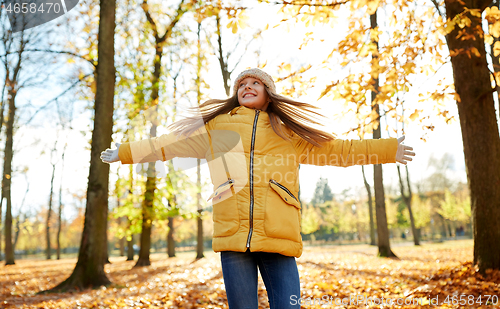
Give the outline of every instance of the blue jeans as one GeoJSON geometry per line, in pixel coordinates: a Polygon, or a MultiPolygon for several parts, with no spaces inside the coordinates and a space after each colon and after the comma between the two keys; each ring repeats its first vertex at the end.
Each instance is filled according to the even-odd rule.
{"type": "Polygon", "coordinates": [[[277,253],[255,252],[248,251],[240,252],[225,251],[221,252],[221,260],[223,276],[229,307],[231,309],[258,309],[258,279],[257,268],[259,269],[266,288],[271,309],[301,308],[297,301],[300,296],[300,283],[298,271],[295,258],[282,255],[277,253]]]}

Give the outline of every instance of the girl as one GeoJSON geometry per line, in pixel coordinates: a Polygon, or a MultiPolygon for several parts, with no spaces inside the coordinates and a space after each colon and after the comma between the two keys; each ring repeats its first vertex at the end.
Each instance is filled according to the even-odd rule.
{"type": "Polygon", "coordinates": [[[309,116],[314,106],[277,95],[272,77],[258,68],[244,70],[236,79],[232,97],[225,100],[209,100],[199,106],[202,120],[194,115],[169,125],[170,133],[152,139],[116,145],[117,149],[108,149],[100,154],[104,163],[120,161],[127,164],[160,160],[164,161],[177,157],[206,158],[215,190],[210,198],[213,204],[213,250],[221,253],[221,263],[229,308],[258,308],[257,282],[259,269],[267,290],[270,308],[300,308],[300,283],[295,258],[300,257],[302,252],[300,203],[297,198],[299,187],[299,164],[346,166],[367,164],[400,163],[405,164],[415,155],[412,148],[401,144],[404,139],[350,140],[336,139],[333,135],[312,127],[318,123],[309,116]]]}

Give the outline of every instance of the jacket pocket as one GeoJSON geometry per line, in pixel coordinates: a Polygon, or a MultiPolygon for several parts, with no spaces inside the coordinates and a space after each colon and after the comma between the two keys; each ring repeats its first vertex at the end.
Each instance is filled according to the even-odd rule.
{"type": "Polygon", "coordinates": [[[236,233],[239,227],[239,214],[236,196],[235,196],[233,187],[234,183],[234,179],[229,179],[228,181],[218,186],[209,198],[208,201],[212,200],[213,208],[213,236],[216,237],[230,236],[236,233]]]}
{"type": "Polygon", "coordinates": [[[265,232],[268,237],[287,239],[299,242],[301,238],[300,234],[301,224],[300,203],[293,193],[287,188],[271,178],[269,182],[270,188],[268,191],[266,203],[264,226],[265,232]]]}

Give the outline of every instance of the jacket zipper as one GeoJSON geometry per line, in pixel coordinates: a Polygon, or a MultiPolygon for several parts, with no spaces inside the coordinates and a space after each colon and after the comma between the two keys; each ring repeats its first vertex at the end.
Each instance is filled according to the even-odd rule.
{"type": "Polygon", "coordinates": [[[235,181],[232,179],[228,179],[228,180],[217,187],[212,194],[207,200],[208,201],[212,200],[210,199],[215,199],[220,192],[217,191],[224,186],[229,184],[233,184],[235,181]]]}
{"type": "Polygon", "coordinates": [[[217,187],[215,191],[221,187],[228,184],[234,183],[234,180],[232,179],[230,179],[228,180],[222,184],[217,187]]]}
{"type": "Polygon", "coordinates": [[[254,204],[253,185],[253,159],[254,155],[255,137],[257,125],[258,118],[260,111],[261,110],[256,110],[253,126],[251,143],[250,154],[250,219],[249,217],[250,226],[246,247],[250,249],[250,242],[253,230],[253,208],[254,204]]]}
{"type": "Polygon", "coordinates": [[[282,189],[286,192],[293,198],[297,201],[298,201],[296,197],[285,187],[279,183],[272,179],[270,179],[270,182],[276,185],[282,189]]]}

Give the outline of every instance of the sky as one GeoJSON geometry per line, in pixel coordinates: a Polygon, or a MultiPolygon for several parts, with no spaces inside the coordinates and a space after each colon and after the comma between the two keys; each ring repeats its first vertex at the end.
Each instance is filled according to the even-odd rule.
{"type": "MultiPolygon", "coordinates": [[[[55,184],[57,191],[62,179],[65,201],[71,202],[73,193],[84,195],[87,187],[90,153],[86,149],[90,135],[88,131],[85,136],[80,132],[87,131],[91,113],[84,108],[84,104],[80,102],[75,107],[73,126],[74,130],[61,131],[58,137],[56,130],[50,126],[55,120],[48,118],[39,120],[37,127],[21,127],[16,134],[16,147],[18,151],[14,158],[14,166],[29,166],[28,179],[30,187],[23,210],[47,205],[51,174],[50,155],[56,136],[60,142],[58,146],[59,151],[66,141],[68,142],[64,173],[62,177],[57,169],[55,184]],[[39,140],[38,144],[33,144],[33,140],[39,140]]],[[[290,27],[289,31],[283,26],[273,27],[282,18],[275,12],[276,7],[265,6],[257,10],[249,11],[252,23],[245,31],[264,27],[269,22],[269,30],[264,33],[261,41],[255,43],[260,50],[260,60],[252,52],[243,57],[234,74],[247,68],[256,66],[259,61],[267,61],[265,69],[272,75],[276,76],[278,66],[283,62],[289,62],[297,66],[307,63],[315,64],[322,60],[339,41],[347,23],[340,20],[333,27],[327,26],[314,28],[290,27]],[[298,50],[302,41],[296,39],[313,30],[317,39],[306,48],[298,50]]],[[[435,130],[427,133],[425,143],[421,138],[424,134],[418,124],[410,124],[406,129],[405,144],[413,147],[417,155],[408,165],[412,181],[417,182],[424,180],[433,171],[428,168],[428,161],[431,156],[439,158],[448,153],[453,155],[455,163],[451,176],[458,181],[466,182],[466,177],[460,128],[458,121],[446,124],[442,121],[434,121],[435,130]]],[[[313,196],[316,183],[320,177],[327,178],[333,193],[338,194],[347,189],[351,189],[352,194],[364,194],[361,167],[357,166],[345,168],[302,165],[300,171],[301,200],[309,201],[313,196]]],[[[341,72],[332,72],[328,75],[319,75],[316,87],[310,89],[301,100],[316,105],[322,109],[322,113],[329,119],[328,127],[331,131],[341,133],[356,125],[351,119],[339,119],[338,115],[344,107],[342,103],[333,101],[328,97],[318,100],[322,85],[338,76],[341,72]]],[[[225,98],[219,66],[213,59],[206,69],[205,80],[210,82],[209,98],[225,98]]],[[[27,184],[23,175],[15,173],[13,181],[13,214],[16,215],[23,199],[27,184]]],[[[64,88],[54,85],[54,87],[25,95],[24,99],[38,100],[39,105],[47,101],[64,88]]],[[[387,186],[395,188],[397,183],[396,164],[385,164],[384,168],[384,181],[387,186]]],[[[446,103],[450,111],[458,119],[456,104],[451,101],[446,103]]],[[[369,183],[373,183],[373,168],[369,165],[365,170],[369,183]]],[[[452,76],[451,67],[446,67],[439,73],[448,76],[452,76]]],[[[70,217],[76,213],[69,207],[65,211],[65,217],[70,217]]],[[[211,193],[211,185],[202,193],[206,199],[211,193]]],[[[208,170],[206,164],[203,168],[204,177],[208,180],[208,170]]],[[[111,166],[113,172],[121,163],[116,163],[111,166]]],[[[110,180],[111,185],[117,177],[112,174],[110,180]]],[[[356,135],[339,137],[357,139],[356,135]]],[[[195,168],[189,171],[194,178],[195,168]]],[[[58,199],[53,202],[58,206],[58,199]]],[[[278,90],[282,87],[277,83],[278,90]]]]}

